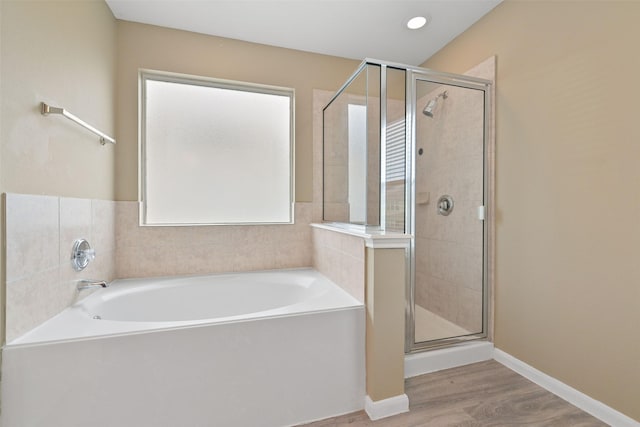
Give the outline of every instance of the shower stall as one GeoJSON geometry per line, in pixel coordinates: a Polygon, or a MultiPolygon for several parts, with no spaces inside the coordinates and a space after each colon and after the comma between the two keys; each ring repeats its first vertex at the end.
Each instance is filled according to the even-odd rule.
{"type": "Polygon", "coordinates": [[[466,75],[457,75],[367,58],[323,109],[323,221],[346,224],[366,232],[406,233],[412,236],[407,258],[405,350],[409,353],[488,337],[489,323],[489,212],[491,188],[489,137],[490,130],[491,81],[466,75]]]}

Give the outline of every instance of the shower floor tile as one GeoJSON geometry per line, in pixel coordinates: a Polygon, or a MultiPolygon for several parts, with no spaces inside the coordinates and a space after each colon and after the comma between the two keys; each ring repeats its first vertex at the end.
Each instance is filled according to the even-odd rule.
{"type": "Polygon", "coordinates": [[[416,304],[414,312],[415,314],[415,342],[422,342],[471,334],[470,332],[463,328],[416,304]]]}

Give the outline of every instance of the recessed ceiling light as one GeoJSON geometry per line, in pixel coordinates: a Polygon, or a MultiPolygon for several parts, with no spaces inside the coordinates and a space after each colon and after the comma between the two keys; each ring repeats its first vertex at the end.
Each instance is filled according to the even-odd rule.
{"type": "Polygon", "coordinates": [[[421,28],[426,25],[427,21],[427,18],[423,16],[417,16],[412,18],[407,22],[407,26],[408,28],[413,30],[421,28]]]}

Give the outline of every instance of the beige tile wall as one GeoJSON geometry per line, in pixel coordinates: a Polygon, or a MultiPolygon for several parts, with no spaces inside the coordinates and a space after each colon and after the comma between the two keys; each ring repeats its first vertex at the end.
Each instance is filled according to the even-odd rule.
{"type": "Polygon", "coordinates": [[[314,89],[313,94],[313,172],[313,208],[312,219],[314,223],[319,223],[323,221],[323,127],[323,112],[322,110],[332,97],[335,92],[314,89]]]}
{"type": "Polygon", "coordinates": [[[116,218],[117,266],[117,277],[123,278],[215,273],[220,272],[307,267],[311,266],[311,235],[310,230],[312,203],[295,203],[295,224],[291,225],[212,226],[174,227],[142,227],[138,225],[138,202],[118,202],[116,218]]]}
{"type": "MultiPolygon", "coordinates": [[[[417,136],[418,147],[424,149],[424,154],[416,158],[416,192],[429,194],[428,201],[416,204],[416,252],[421,255],[426,253],[426,257],[416,257],[416,303],[450,321],[458,324],[469,331],[478,332],[481,328],[481,317],[470,323],[462,324],[462,314],[471,307],[462,307],[460,296],[462,289],[473,284],[474,280],[481,283],[482,276],[470,277],[470,281],[462,281],[461,278],[470,276],[469,268],[474,264],[481,266],[482,258],[472,257],[470,251],[474,248],[467,237],[482,236],[482,223],[473,217],[474,211],[473,206],[482,205],[482,117],[475,115],[470,117],[462,111],[468,112],[469,96],[481,96],[478,92],[446,86],[437,88],[418,101],[420,107],[446,89],[449,95],[447,99],[439,99],[433,118],[420,115],[417,122],[417,136]],[[456,205],[449,216],[442,216],[437,213],[437,199],[444,194],[452,195],[456,205]],[[475,137],[469,138],[469,129],[479,130],[475,137]]],[[[476,304],[481,304],[482,298],[478,291],[476,304]]],[[[464,302],[475,302],[472,297],[464,302]]]]}
{"type": "Polygon", "coordinates": [[[364,303],[365,275],[365,248],[363,238],[329,230],[313,227],[312,232],[313,254],[313,267],[318,271],[329,278],[348,292],[359,301],[364,303]]]}
{"type": "Polygon", "coordinates": [[[75,281],[79,279],[97,279],[109,281],[115,279],[115,241],[114,237],[115,215],[115,202],[96,200],[13,194],[5,194],[6,222],[6,335],[7,343],[60,312],[79,298],[88,295],[89,291],[78,294],[75,281]],[[71,267],[70,258],[73,242],[79,238],[86,238],[96,251],[97,257],[81,272],[77,272],[71,267]]]}
{"type": "Polygon", "coordinates": [[[310,267],[312,263],[310,222],[312,203],[297,203],[295,209],[296,225],[172,227],[138,227],[138,202],[123,202],[30,195],[6,194],[6,245],[7,249],[6,314],[7,343],[27,332],[63,310],[92,291],[77,292],[76,281],[80,279],[112,280],[116,278],[145,277],[286,268],[310,267]],[[74,271],[69,260],[73,243],[77,238],[86,238],[96,251],[96,258],[81,272],[74,271]]]}
{"type": "MultiPolygon", "coordinates": [[[[324,204],[324,220],[331,221],[348,222],[350,214],[349,209],[348,178],[348,145],[344,142],[348,140],[348,118],[347,109],[349,100],[347,96],[342,96],[334,100],[325,112],[325,118],[329,126],[323,128],[324,142],[321,146],[320,161],[324,163],[327,173],[324,177],[323,188],[324,194],[320,194],[321,198],[315,200],[322,200],[324,204]]],[[[320,124],[325,123],[322,119],[322,110],[320,110],[320,124]]]]}

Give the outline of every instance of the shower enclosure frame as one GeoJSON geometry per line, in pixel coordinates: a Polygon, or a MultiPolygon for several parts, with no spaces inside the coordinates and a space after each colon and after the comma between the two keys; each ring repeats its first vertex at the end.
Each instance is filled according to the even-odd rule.
{"type": "Polygon", "coordinates": [[[405,353],[413,353],[435,348],[449,346],[475,340],[492,338],[492,311],[493,233],[493,178],[492,107],[493,81],[470,76],[447,73],[416,67],[406,67],[406,136],[405,227],[406,233],[412,235],[407,262],[407,270],[405,340],[405,353]],[[415,266],[416,208],[416,169],[415,165],[416,133],[416,114],[420,113],[417,104],[417,92],[416,88],[418,80],[482,91],[484,100],[483,107],[483,205],[478,207],[483,222],[482,269],[482,332],[416,343],[415,336],[415,290],[416,270],[415,266]]]}
{"type": "MultiPolygon", "coordinates": [[[[380,66],[380,181],[379,225],[349,224],[349,227],[357,228],[365,232],[385,231],[386,193],[386,160],[385,155],[387,123],[387,81],[386,76],[388,68],[405,71],[405,224],[405,233],[412,236],[405,260],[406,271],[405,320],[405,353],[413,353],[435,348],[449,346],[479,339],[492,339],[493,316],[492,295],[494,249],[494,218],[493,207],[494,181],[493,156],[494,150],[493,133],[493,81],[465,75],[449,73],[382,60],[365,58],[354,72],[336,92],[323,109],[323,113],[345,90],[360,74],[369,65],[380,66]],[[414,153],[417,145],[415,140],[417,107],[416,84],[417,80],[482,91],[484,97],[483,130],[483,204],[480,208],[483,217],[482,306],[482,332],[424,342],[415,343],[415,227],[416,206],[415,201],[416,173],[414,153]]],[[[325,167],[323,158],[323,172],[325,167]]],[[[335,223],[339,226],[343,223],[335,223]]]]}

